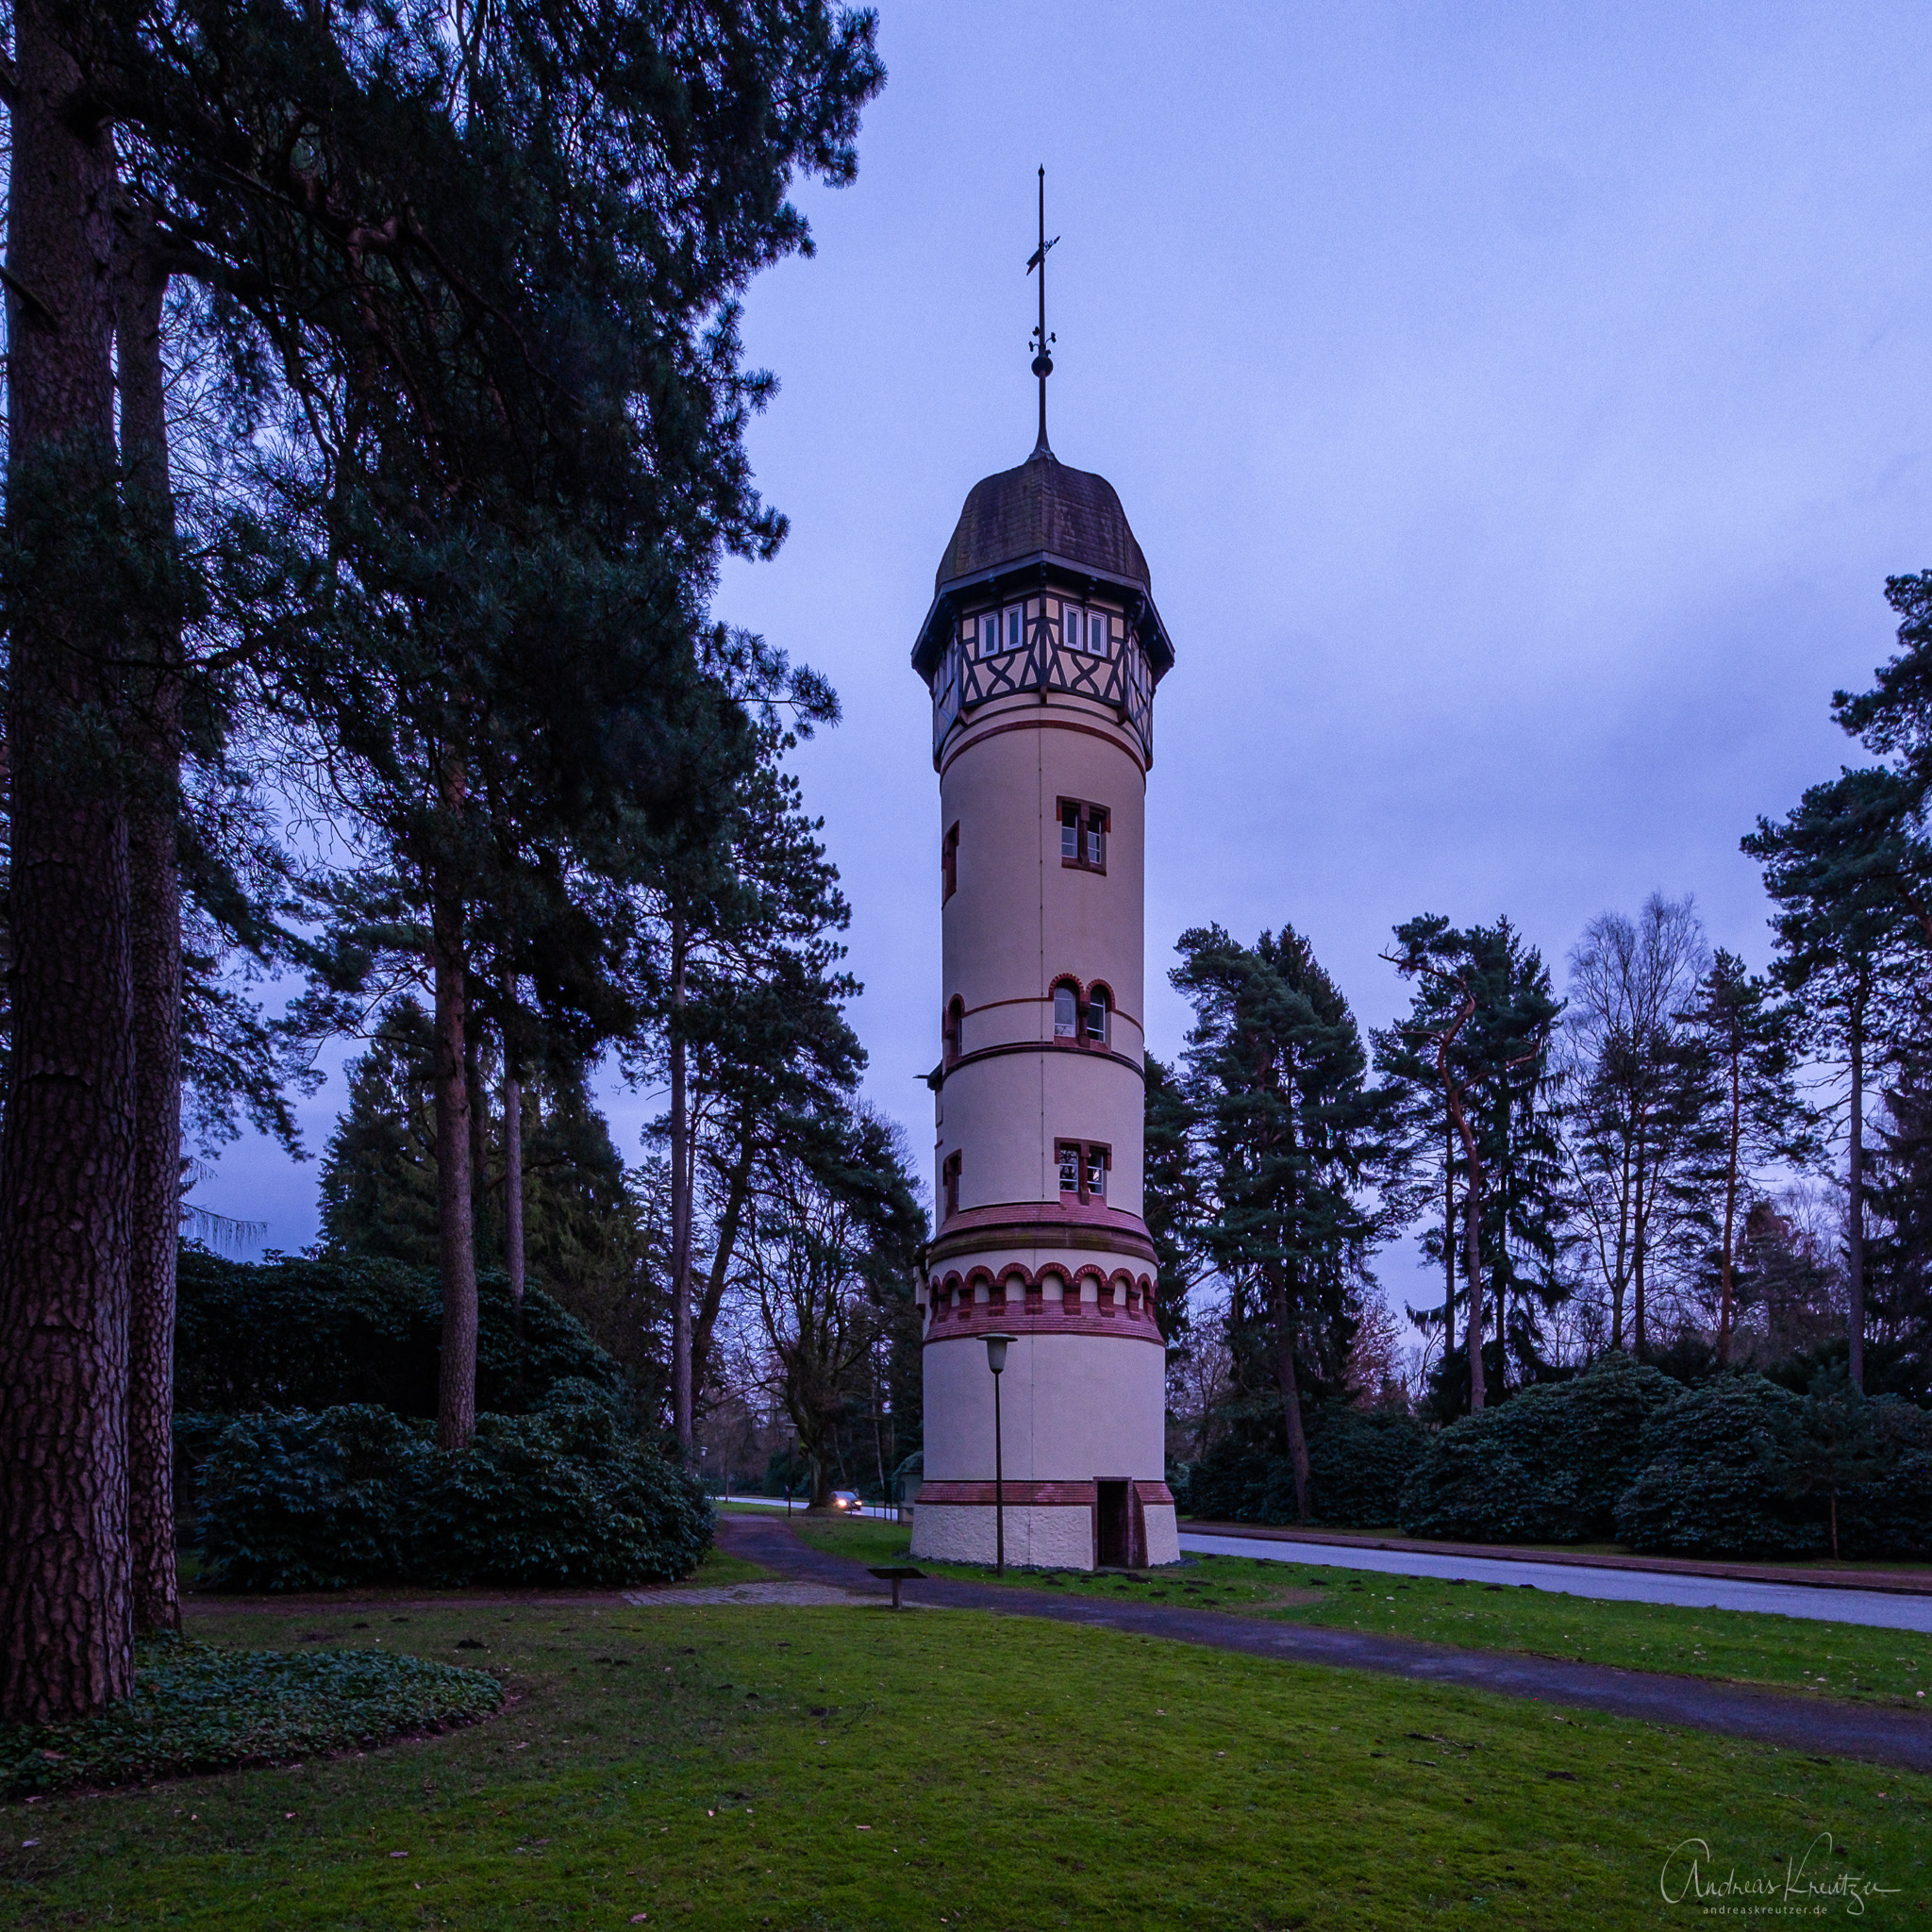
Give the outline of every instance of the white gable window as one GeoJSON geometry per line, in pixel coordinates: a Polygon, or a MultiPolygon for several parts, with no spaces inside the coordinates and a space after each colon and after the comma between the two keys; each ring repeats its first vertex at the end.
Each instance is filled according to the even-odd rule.
{"type": "Polygon", "coordinates": [[[982,658],[991,658],[1000,650],[1000,618],[998,612],[988,612],[978,620],[978,656],[982,658]]]}
{"type": "Polygon", "coordinates": [[[1093,655],[1104,657],[1110,656],[1109,620],[1107,613],[1095,611],[1088,613],[1088,627],[1089,648],[1093,655]]]}

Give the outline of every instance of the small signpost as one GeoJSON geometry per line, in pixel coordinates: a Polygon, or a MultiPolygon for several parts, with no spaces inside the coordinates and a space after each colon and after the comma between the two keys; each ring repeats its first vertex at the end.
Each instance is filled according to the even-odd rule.
{"type": "Polygon", "coordinates": [[[891,1608],[896,1611],[902,1608],[901,1591],[904,1581],[924,1579],[925,1574],[915,1567],[872,1567],[868,1573],[879,1579],[891,1581],[892,1591],[891,1608]]]}

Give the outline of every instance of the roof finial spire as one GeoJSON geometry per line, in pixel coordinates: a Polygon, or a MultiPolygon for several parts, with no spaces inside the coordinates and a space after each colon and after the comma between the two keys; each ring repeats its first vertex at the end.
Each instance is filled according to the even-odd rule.
{"type": "Polygon", "coordinates": [[[1046,255],[1059,238],[1047,239],[1044,230],[1044,164],[1039,169],[1039,245],[1025,266],[1029,274],[1037,267],[1040,274],[1039,297],[1039,323],[1030,342],[1036,351],[1030,367],[1039,383],[1039,433],[1034,455],[1050,454],[1046,423],[1046,382],[1053,370],[1050,347],[1056,338],[1048,333],[1046,325],[1046,255]]]}

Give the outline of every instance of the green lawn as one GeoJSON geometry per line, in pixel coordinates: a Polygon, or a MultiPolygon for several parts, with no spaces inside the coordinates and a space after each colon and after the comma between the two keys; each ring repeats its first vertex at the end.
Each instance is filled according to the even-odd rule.
{"type": "Polygon", "coordinates": [[[317,1612],[197,1614],[204,1638],[244,1645],[374,1641],[471,1660],[502,1673],[515,1698],[502,1717],[448,1736],[334,1760],[0,1809],[0,1923],[23,1927],[461,1928],[465,1932],[637,1924],[815,1932],[900,1926],[1159,1928],[1645,1926],[1678,1916],[1658,1895],[1664,1862],[1685,1839],[1707,1840],[1716,1870],[1781,1887],[1801,1860],[1820,1882],[1898,1888],[1868,1903],[1874,1916],[1932,1907],[1932,1780],[1474,1693],[975,1612],[699,1607],[669,1593],[642,1609],[445,1608],[388,1617],[372,1632],[317,1612]]]}
{"type": "MultiPolygon", "coordinates": [[[[1631,1668],[1658,1670],[1914,1706],[1932,1705],[1932,1639],[1906,1632],[1746,1612],[1595,1601],[1524,1587],[1487,1586],[1231,1557],[1212,1557],[1134,1579],[1077,1573],[1008,1572],[1008,1584],[1143,1601],[1159,1601],[1319,1624],[1352,1626],[1475,1648],[1520,1651],[1631,1668]]],[[[906,1560],[910,1530],[885,1523],[815,1521],[799,1531],[811,1545],[878,1564],[906,1560]]],[[[992,1582],[989,1570],[924,1562],[930,1574],[992,1582]]]]}

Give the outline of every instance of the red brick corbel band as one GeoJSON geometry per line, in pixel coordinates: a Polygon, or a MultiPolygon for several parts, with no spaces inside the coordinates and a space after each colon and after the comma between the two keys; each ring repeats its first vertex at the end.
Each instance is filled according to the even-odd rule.
{"type": "MultiPolygon", "coordinates": [[[[1097,1501],[1095,1481],[1039,1481],[1008,1479],[1004,1484],[1004,1503],[1009,1507],[1059,1507],[1087,1508],[1097,1501]]],[[[915,1507],[927,1505],[991,1507],[996,1502],[993,1481],[925,1480],[913,1499],[915,1507]]],[[[1164,1480],[1134,1479],[1133,1490],[1143,1507],[1174,1506],[1174,1500],[1164,1480]]]]}
{"type": "Polygon", "coordinates": [[[928,1283],[926,1340],[1011,1328],[1020,1333],[1120,1334],[1152,1341],[1162,1341],[1153,1276],[1119,1270],[1109,1276],[1092,1266],[1070,1272],[1051,1265],[1035,1273],[1016,1263],[1003,1269],[996,1279],[990,1268],[970,1269],[963,1276],[956,1272],[928,1283]],[[1063,1284],[1063,1298],[1057,1303],[1046,1300],[1042,1280],[1049,1274],[1063,1284]],[[1097,1285],[1097,1299],[1090,1304],[1081,1298],[1080,1284],[1091,1277],[1097,1285]],[[988,1291],[988,1300],[978,1301],[976,1291],[983,1285],[988,1291]]]}

